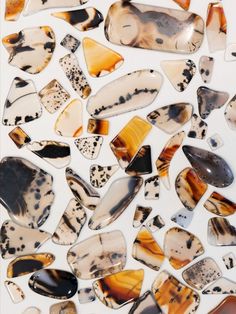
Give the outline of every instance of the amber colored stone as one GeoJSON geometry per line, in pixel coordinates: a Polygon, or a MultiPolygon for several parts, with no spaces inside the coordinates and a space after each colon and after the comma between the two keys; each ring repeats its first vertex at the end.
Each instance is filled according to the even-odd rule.
{"type": "Polygon", "coordinates": [[[109,131],[109,121],[107,120],[101,120],[89,119],[87,128],[87,132],[91,134],[108,135],[109,131]]]}
{"type": "Polygon", "coordinates": [[[21,148],[31,141],[31,139],[25,132],[25,131],[18,126],[15,128],[8,134],[9,136],[18,148],[21,148]]]}
{"type": "Polygon", "coordinates": [[[236,296],[228,296],[216,307],[211,311],[207,314],[235,314],[236,304],[236,296]]]}
{"type": "Polygon", "coordinates": [[[217,192],[213,192],[204,204],[204,207],[209,211],[220,216],[228,216],[234,214],[236,211],[236,203],[233,202],[228,199],[219,193],[217,192]]]}
{"type": "Polygon", "coordinates": [[[188,10],[191,2],[191,0],[174,0],[179,6],[185,10],[188,10]]]}
{"type": "Polygon", "coordinates": [[[16,21],[24,8],[25,2],[25,0],[6,0],[5,18],[5,20],[10,21],[16,21]]]}

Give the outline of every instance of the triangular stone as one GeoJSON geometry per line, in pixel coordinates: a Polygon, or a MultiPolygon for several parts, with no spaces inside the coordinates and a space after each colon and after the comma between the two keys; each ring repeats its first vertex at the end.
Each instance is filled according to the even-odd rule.
{"type": "Polygon", "coordinates": [[[179,6],[185,10],[188,10],[191,2],[191,0],[174,0],[179,6]]]}
{"type": "Polygon", "coordinates": [[[104,186],[115,173],[119,168],[119,166],[118,165],[104,166],[96,165],[95,164],[90,167],[90,181],[91,185],[97,188],[100,188],[104,186]]]}
{"type": "Polygon", "coordinates": [[[92,160],[96,159],[98,156],[103,143],[103,137],[101,136],[93,136],[89,137],[81,138],[76,139],[74,143],[82,155],[86,158],[92,160]]]}
{"type": "Polygon", "coordinates": [[[23,11],[25,3],[25,0],[6,0],[5,15],[5,20],[8,21],[17,21],[20,16],[22,11],[23,11]]]}
{"type": "Polygon", "coordinates": [[[132,175],[143,175],[147,174],[152,173],[152,166],[151,153],[151,149],[150,145],[144,145],[146,146],[142,146],[136,155],[131,162],[127,167],[125,171],[127,174],[132,175]]]}

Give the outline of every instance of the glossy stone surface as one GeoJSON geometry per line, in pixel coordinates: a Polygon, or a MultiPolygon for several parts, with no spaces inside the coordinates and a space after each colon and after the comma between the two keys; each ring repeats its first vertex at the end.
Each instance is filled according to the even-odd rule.
{"type": "Polygon", "coordinates": [[[222,257],[222,259],[224,263],[226,268],[228,269],[232,269],[232,268],[236,267],[236,255],[235,257],[234,253],[231,252],[226,254],[222,257]]]}
{"type": "Polygon", "coordinates": [[[20,16],[20,15],[24,8],[25,2],[25,0],[6,0],[5,15],[5,20],[8,21],[17,21],[20,16]]]}
{"type": "Polygon", "coordinates": [[[230,101],[227,105],[226,108],[224,115],[225,114],[226,123],[227,122],[229,127],[233,130],[236,130],[236,94],[230,101]]]}
{"type": "Polygon", "coordinates": [[[149,220],[148,220],[146,224],[146,228],[152,232],[153,233],[159,230],[165,226],[165,222],[164,221],[160,215],[157,215],[155,216],[149,220]]]}
{"type": "Polygon", "coordinates": [[[134,214],[133,223],[133,227],[136,228],[140,227],[146,220],[150,213],[151,213],[152,209],[152,207],[146,207],[138,205],[137,204],[134,214]]]}
{"type": "Polygon", "coordinates": [[[7,98],[5,102],[4,110],[2,120],[3,125],[12,126],[23,124],[34,120],[39,118],[42,114],[42,109],[40,101],[34,84],[32,80],[25,80],[16,76],[13,81],[9,90],[7,98]]]}
{"type": "Polygon", "coordinates": [[[212,258],[204,258],[191,266],[185,270],[182,274],[183,278],[187,283],[189,285],[195,289],[201,290],[207,286],[209,284],[216,280],[222,276],[222,273],[219,267],[216,263],[212,258]]]}
{"type": "Polygon", "coordinates": [[[84,225],[87,219],[87,215],[85,210],[76,199],[71,199],[68,204],[52,236],[52,241],[57,244],[64,245],[70,245],[74,244],[77,240],[84,225]]]}
{"type": "Polygon", "coordinates": [[[23,147],[31,141],[31,139],[27,133],[21,128],[20,127],[16,127],[8,134],[9,136],[18,148],[22,148],[23,147]]]}
{"type": "Polygon", "coordinates": [[[73,272],[78,278],[83,279],[92,279],[102,277],[109,274],[115,273],[122,270],[125,266],[126,262],[126,244],[125,239],[121,231],[110,231],[112,232],[101,233],[90,237],[70,248],[67,255],[67,260],[73,272]]]}
{"type": "Polygon", "coordinates": [[[78,296],[79,302],[80,304],[84,304],[92,302],[96,300],[96,298],[93,288],[83,288],[78,290],[78,296]]]}
{"type": "Polygon", "coordinates": [[[103,137],[101,136],[90,136],[92,137],[79,138],[74,141],[76,142],[74,142],[79,151],[82,155],[84,157],[87,159],[92,160],[97,159],[103,143],[103,137]]]}
{"type": "Polygon", "coordinates": [[[213,110],[220,109],[227,101],[230,95],[226,92],[217,91],[204,86],[202,86],[198,88],[197,93],[197,94],[199,113],[202,119],[206,119],[211,113],[213,110]]]}
{"type": "Polygon", "coordinates": [[[26,255],[15,258],[14,260],[9,263],[7,270],[7,277],[9,278],[13,278],[29,274],[36,271],[44,268],[49,266],[54,262],[55,258],[54,254],[48,253],[38,253],[36,254],[26,255]]]}
{"type": "Polygon", "coordinates": [[[188,10],[191,2],[191,0],[174,0],[179,6],[185,10],[188,10]]]}
{"type": "Polygon", "coordinates": [[[76,307],[75,303],[72,301],[65,301],[63,302],[57,303],[52,305],[50,308],[50,313],[48,314],[76,314],[78,313],[76,307]]]}
{"type": "Polygon", "coordinates": [[[151,146],[149,145],[143,145],[139,150],[125,170],[125,172],[129,175],[133,176],[136,175],[138,176],[152,173],[152,167],[151,150],[151,146]]]}
{"type": "Polygon", "coordinates": [[[160,73],[151,69],[144,69],[129,73],[109,83],[102,88],[93,96],[89,100],[87,106],[87,110],[92,117],[101,118],[106,118],[118,115],[134,110],[140,109],[145,107],[151,104],[156,98],[161,88],[163,79],[160,73]]]}
{"type": "Polygon", "coordinates": [[[192,314],[196,312],[200,302],[200,298],[197,292],[186,286],[180,282],[180,281],[165,270],[160,272],[156,278],[152,285],[152,291],[156,300],[164,314],[192,314]]]}
{"type": "Polygon", "coordinates": [[[175,154],[181,145],[185,137],[185,132],[183,131],[176,134],[170,138],[170,139],[166,144],[156,161],[156,165],[159,176],[160,177],[162,182],[167,189],[170,189],[170,183],[169,172],[170,164],[175,154]]]}
{"type": "Polygon", "coordinates": [[[67,271],[55,269],[44,269],[36,272],[31,276],[28,283],[30,288],[36,293],[48,297],[56,299],[68,299],[75,295],[78,289],[78,285],[76,277],[71,273],[67,271]]]}
{"type": "Polygon", "coordinates": [[[212,284],[205,289],[202,293],[206,295],[222,294],[236,294],[236,282],[230,280],[230,279],[222,277],[223,278],[220,278],[212,284]]]}
{"type": "Polygon", "coordinates": [[[176,223],[181,227],[186,228],[189,226],[192,221],[194,214],[194,212],[186,208],[183,208],[178,211],[171,217],[171,221],[175,222],[176,223]]]}
{"type": "Polygon", "coordinates": [[[133,305],[128,314],[162,314],[162,312],[160,308],[154,298],[151,292],[152,291],[148,291],[143,294],[143,295],[139,297],[139,299],[135,301],[133,305]]]}
{"type": "Polygon", "coordinates": [[[16,304],[20,303],[21,302],[25,299],[25,295],[22,289],[15,283],[11,281],[8,280],[4,282],[4,284],[13,303],[16,304]]]}
{"type": "Polygon", "coordinates": [[[175,269],[179,269],[189,264],[196,258],[204,253],[204,249],[202,244],[198,238],[193,234],[183,229],[177,228],[179,227],[175,227],[168,230],[165,235],[164,246],[164,255],[168,258],[170,263],[175,269]]]}
{"type": "Polygon", "coordinates": [[[208,220],[208,229],[207,233],[208,243],[215,246],[236,246],[236,230],[235,226],[231,225],[229,221],[225,218],[217,217],[215,217],[208,220]]]}
{"type": "Polygon", "coordinates": [[[63,47],[73,53],[77,50],[80,45],[80,41],[76,38],[73,36],[69,34],[67,34],[63,39],[60,44],[63,47]]]}
{"type": "Polygon", "coordinates": [[[177,104],[173,104],[166,106],[160,108],[155,110],[148,114],[147,119],[150,123],[159,128],[163,131],[169,134],[172,134],[176,132],[186,123],[191,119],[193,111],[193,107],[191,104],[187,103],[175,103],[177,104]]]}
{"type": "Polygon", "coordinates": [[[47,26],[39,26],[41,27],[27,28],[22,30],[18,33],[11,34],[3,38],[2,42],[9,54],[9,64],[31,74],[35,74],[39,73],[47,66],[51,59],[56,45],[55,39],[55,35],[51,27],[47,26]]]}
{"type": "Polygon", "coordinates": [[[201,179],[193,168],[188,167],[181,171],[178,175],[176,179],[175,186],[176,192],[180,200],[185,207],[185,208],[189,210],[193,210],[197,205],[200,200],[206,191],[208,187],[208,185],[203,181],[201,179]]]}
{"type": "Polygon", "coordinates": [[[182,147],[185,155],[191,164],[194,169],[202,180],[207,183],[216,187],[222,188],[231,185],[234,180],[234,176],[230,167],[223,158],[213,153],[206,150],[191,146],[186,145],[182,147]]]}
{"type": "Polygon", "coordinates": [[[118,171],[119,167],[118,165],[104,166],[102,166],[95,164],[90,166],[90,184],[96,188],[102,188],[117,171],[118,171]]]}
{"type": "Polygon", "coordinates": [[[204,207],[209,211],[217,215],[225,217],[234,214],[236,211],[236,203],[233,202],[221,194],[217,192],[213,192],[209,197],[204,204],[204,207]]]}
{"type": "Polygon", "coordinates": [[[159,199],[160,186],[159,181],[159,176],[157,175],[155,176],[153,176],[146,179],[144,185],[144,196],[146,200],[152,200],[159,199]]]}
{"type": "Polygon", "coordinates": [[[108,120],[103,120],[89,119],[88,121],[87,132],[91,134],[108,135],[109,133],[109,128],[110,124],[108,120]]]}
{"type": "Polygon", "coordinates": [[[234,43],[232,44],[227,45],[225,52],[225,61],[229,62],[236,61],[236,44],[234,43]]]}
{"type": "Polygon", "coordinates": [[[5,157],[0,164],[0,202],[7,210],[11,218],[18,224],[29,227],[36,228],[42,225],[48,218],[54,198],[54,193],[52,189],[53,185],[53,177],[49,174],[27,160],[17,157],[5,157]]]}
{"type": "Polygon", "coordinates": [[[21,313],[23,314],[41,314],[41,310],[36,307],[28,307],[28,308],[24,310],[25,311],[21,313]]]}
{"type": "Polygon", "coordinates": [[[214,61],[215,62],[213,57],[205,56],[201,56],[199,60],[199,72],[204,83],[210,83],[212,77],[214,65],[214,61]]]}
{"type": "Polygon", "coordinates": [[[89,228],[93,230],[98,230],[103,228],[109,225],[118,218],[129,205],[139,191],[143,183],[143,179],[139,177],[123,177],[114,181],[111,185],[107,192],[98,205],[95,210],[94,213],[89,222],[89,228]]]}
{"type": "Polygon", "coordinates": [[[114,309],[118,309],[127,304],[139,298],[141,291],[144,276],[144,272],[141,268],[140,270],[128,270],[111,275],[105,277],[101,279],[94,282],[93,285],[96,295],[101,302],[108,307],[114,309]]]}
{"type": "Polygon", "coordinates": [[[118,134],[110,143],[110,146],[121,167],[122,168],[126,168],[136,154],[140,146],[144,140],[151,130],[151,125],[141,118],[136,116],[130,120],[118,134]]]}
{"type": "Polygon", "coordinates": [[[211,311],[207,314],[223,314],[227,313],[228,314],[235,314],[236,300],[236,296],[228,296],[216,307],[211,311]]]}
{"type": "Polygon", "coordinates": [[[204,23],[201,17],[195,14],[178,10],[170,9],[125,1],[126,2],[115,2],[110,8],[105,23],[105,35],[108,40],[115,44],[133,47],[178,53],[192,53],[198,50],[202,43],[204,32],[204,23]]]}
{"type": "Polygon", "coordinates": [[[200,118],[197,114],[193,114],[192,118],[191,119],[191,128],[189,132],[188,133],[188,137],[198,139],[205,139],[208,127],[208,124],[200,118]]]}
{"type": "Polygon", "coordinates": [[[213,135],[207,139],[207,142],[210,147],[212,151],[216,150],[224,145],[224,143],[220,135],[219,134],[215,134],[213,135]]]}

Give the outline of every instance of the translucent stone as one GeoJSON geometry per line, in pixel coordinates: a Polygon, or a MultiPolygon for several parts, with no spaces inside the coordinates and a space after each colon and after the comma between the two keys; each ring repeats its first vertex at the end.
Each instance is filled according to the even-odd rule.
{"type": "Polygon", "coordinates": [[[228,269],[232,269],[232,268],[236,267],[236,255],[235,257],[234,253],[231,252],[226,254],[222,257],[222,259],[224,263],[226,268],[228,269]]]}
{"type": "Polygon", "coordinates": [[[205,289],[202,293],[206,295],[224,294],[236,294],[236,282],[231,280],[227,278],[222,277],[217,280],[212,284],[205,289]]]}
{"type": "Polygon", "coordinates": [[[50,311],[49,314],[76,314],[78,313],[76,307],[75,303],[72,301],[65,301],[63,302],[62,302],[54,304],[50,307],[50,311]]]}
{"type": "Polygon", "coordinates": [[[199,71],[202,79],[204,83],[210,83],[212,77],[214,65],[214,59],[213,57],[205,56],[201,56],[199,60],[199,71]]]}
{"type": "Polygon", "coordinates": [[[233,214],[236,212],[236,203],[233,202],[221,194],[217,192],[213,192],[207,200],[205,201],[204,206],[207,210],[217,215],[225,217],[233,214]]]}
{"type": "Polygon", "coordinates": [[[87,159],[93,160],[97,158],[100,152],[103,142],[103,137],[101,136],[90,136],[92,137],[79,138],[74,141],[76,142],[74,142],[80,153],[87,159]]]}
{"type": "Polygon", "coordinates": [[[80,45],[80,41],[76,38],[73,36],[69,34],[67,34],[63,39],[60,44],[63,47],[73,53],[75,53],[78,48],[80,45]]]}
{"type": "Polygon", "coordinates": [[[231,225],[229,221],[225,218],[218,217],[214,217],[214,218],[209,219],[208,224],[208,234],[207,232],[208,243],[215,246],[236,246],[236,230],[235,226],[231,225]]]}
{"type": "Polygon", "coordinates": [[[140,227],[146,220],[150,213],[151,213],[152,209],[152,207],[146,207],[138,205],[137,204],[136,209],[134,214],[133,223],[133,227],[136,228],[140,227]]]}
{"type": "Polygon", "coordinates": [[[236,300],[236,296],[229,296],[222,300],[221,303],[211,311],[207,314],[226,314],[224,313],[231,314],[235,314],[236,300]]]}
{"type": "Polygon", "coordinates": [[[185,10],[188,10],[191,2],[191,0],[174,0],[179,6],[185,10]]]}
{"type": "Polygon", "coordinates": [[[130,163],[127,167],[125,171],[128,175],[134,176],[135,175],[137,176],[144,175],[152,173],[152,169],[151,150],[151,146],[149,145],[145,145],[140,148],[138,152],[134,157],[130,163]]]}
{"type": "Polygon", "coordinates": [[[225,52],[225,61],[229,62],[234,61],[236,61],[236,44],[234,43],[227,45],[225,52]]]}
{"type": "Polygon", "coordinates": [[[235,131],[236,129],[236,94],[230,101],[227,105],[226,107],[225,114],[225,118],[227,122],[229,127],[233,130],[235,131]]]}
{"type": "Polygon", "coordinates": [[[146,179],[144,185],[144,196],[146,200],[152,200],[159,199],[160,186],[159,181],[159,176],[157,175],[155,176],[153,176],[146,179]]]}
{"type": "Polygon", "coordinates": [[[159,306],[155,300],[153,295],[152,295],[151,291],[147,291],[140,297],[134,303],[128,314],[162,314],[162,312],[159,306]]]}
{"type": "Polygon", "coordinates": [[[146,225],[147,229],[151,231],[153,233],[159,230],[165,226],[165,222],[164,221],[160,215],[157,215],[155,216],[149,220],[147,221],[146,225]]]}
{"type": "Polygon", "coordinates": [[[93,288],[83,288],[78,290],[78,296],[79,302],[80,304],[84,304],[92,302],[96,300],[96,298],[93,288]]]}
{"type": "Polygon", "coordinates": [[[18,20],[19,17],[24,8],[25,2],[25,0],[6,0],[5,16],[5,20],[8,21],[14,21],[18,20]]]}
{"type": "Polygon", "coordinates": [[[90,182],[93,187],[98,188],[102,188],[110,179],[114,174],[118,171],[119,167],[118,165],[105,166],[95,165],[95,164],[90,167],[90,182]]]}
{"type": "Polygon", "coordinates": [[[88,121],[87,132],[91,134],[108,135],[109,133],[110,122],[107,120],[103,120],[89,119],[88,121]]]}
{"type": "Polygon", "coordinates": [[[36,307],[29,307],[23,311],[22,314],[41,314],[41,310],[36,307]]]}
{"type": "Polygon", "coordinates": [[[198,115],[194,114],[193,115],[191,119],[191,128],[189,132],[188,133],[188,137],[193,138],[200,139],[204,139],[206,136],[207,131],[208,127],[208,124],[199,117],[198,115]]]}
{"type": "Polygon", "coordinates": [[[8,134],[9,136],[18,148],[22,148],[23,147],[31,141],[31,139],[27,133],[21,128],[20,127],[16,127],[8,134]]]}
{"type": "Polygon", "coordinates": [[[175,222],[176,223],[181,227],[186,228],[189,226],[192,221],[194,214],[194,212],[186,208],[183,208],[178,211],[171,217],[171,221],[175,222]]]}
{"type": "Polygon", "coordinates": [[[207,142],[210,147],[212,151],[216,150],[224,145],[224,143],[220,135],[219,134],[215,134],[213,135],[207,139],[207,142]]]}
{"type": "Polygon", "coordinates": [[[20,286],[13,282],[8,280],[4,282],[4,284],[13,303],[16,304],[20,303],[21,302],[25,299],[25,295],[23,291],[20,287],[20,286]]]}

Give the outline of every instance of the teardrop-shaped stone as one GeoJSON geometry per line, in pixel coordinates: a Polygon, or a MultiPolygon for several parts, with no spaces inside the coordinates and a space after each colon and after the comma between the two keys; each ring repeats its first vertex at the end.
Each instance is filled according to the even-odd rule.
{"type": "Polygon", "coordinates": [[[207,232],[208,243],[215,246],[236,246],[236,227],[233,225],[231,225],[228,219],[220,217],[214,217],[210,219],[209,218],[208,225],[208,234],[207,232]]]}
{"type": "Polygon", "coordinates": [[[134,176],[134,175],[138,176],[147,174],[152,173],[152,169],[151,150],[151,146],[149,145],[143,145],[133,159],[127,167],[125,171],[128,175],[130,175],[134,176]]]}
{"type": "Polygon", "coordinates": [[[78,313],[76,307],[75,303],[72,301],[65,301],[63,302],[57,303],[52,305],[50,308],[50,313],[48,314],[76,314],[78,313]]]}
{"type": "Polygon", "coordinates": [[[211,311],[207,314],[235,314],[236,302],[236,296],[229,296],[227,297],[211,311]]]}

